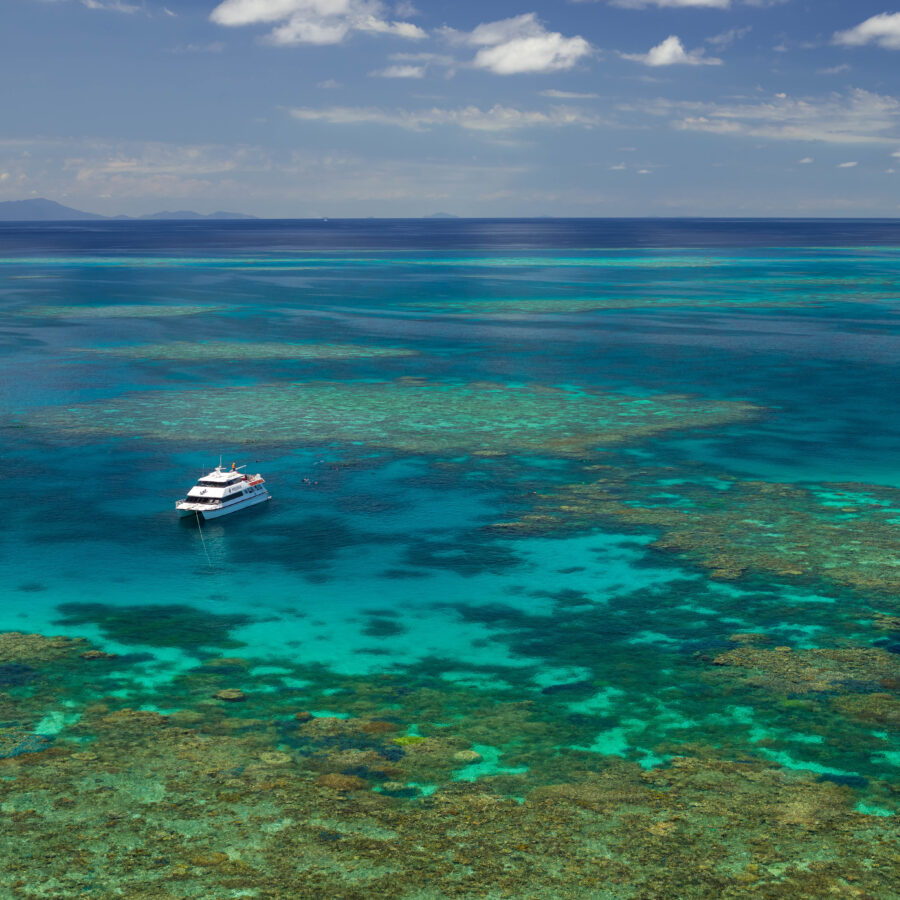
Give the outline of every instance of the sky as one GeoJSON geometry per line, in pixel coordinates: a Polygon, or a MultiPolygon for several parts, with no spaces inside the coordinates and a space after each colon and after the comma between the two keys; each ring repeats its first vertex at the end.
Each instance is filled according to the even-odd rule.
{"type": "Polygon", "coordinates": [[[0,25],[0,201],[44,197],[91,212],[132,215],[172,209],[228,210],[268,217],[425,216],[441,212],[463,216],[900,216],[900,0],[454,0],[77,0],[1,0],[0,25]]]}

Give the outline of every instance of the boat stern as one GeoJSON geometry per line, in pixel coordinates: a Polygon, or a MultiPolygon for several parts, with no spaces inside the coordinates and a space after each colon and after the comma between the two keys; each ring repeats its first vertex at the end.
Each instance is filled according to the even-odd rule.
{"type": "Polygon", "coordinates": [[[180,518],[190,517],[195,515],[204,518],[203,509],[197,504],[193,504],[184,500],[180,500],[175,502],[175,508],[177,513],[180,518]]]}

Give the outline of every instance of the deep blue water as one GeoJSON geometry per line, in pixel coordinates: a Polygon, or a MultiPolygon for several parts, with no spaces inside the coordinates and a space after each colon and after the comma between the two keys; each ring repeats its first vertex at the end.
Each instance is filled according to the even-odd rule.
{"type": "Polygon", "coordinates": [[[889,219],[585,219],[538,218],[534,219],[390,219],[185,221],[135,221],[42,223],[0,223],[3,246],[18,253],[61,252],[145,252],[210,250],[226,253],[360,249],[387,250],[511,250],[656,248],[851,247],[881,246],[896,247],[897,220],[889,219]]]}
{"type": "MultiPolygon", "coordinates": [[[[716,692],[697,669],[696,655],[731,650],[730,634],[757,631],[793,648],[876,647],[891,641],[872,622],[889,609],[888,590],[873,594],[811,561],[801,576],[780,573],[762,558],[735,580],[719,580],[695,553],[649,546],[673,525],[560,515],[551,528],[502,532],[491,526],[529,514],[537,496],[596,477],[595,465],[666,470],[657,487],[622,495],[627,506],[673,501],[664,483],[721,483],[735,479],[826,491],[852,481],[856,492],[899,488],[900,222],[880,220],[538,220],[402,220],[0,224],[0,306],[3,370],[0,393],[9,504],[2,538],[0,629],[84,635],[113,650],[146,655],[119,679],[119,695],[142,704],[197,661],[193,650],[158,642],[118,642],[95,607],[71,617],[72,603],[149,611],[175,601],[209,615],[249,615],[233,632],[242,656],[261,664],[299,667],[319,666],[305,706],[347,713],[327,693],[328,674],[396,672],[490,695],[513,691],[533,699],[560,728],[558,743],[663,766],[681,743],[707,741],[727,754],[764,756],[788,767],[887,781],[896,774],[897,745],[856,719],[789,712],[765,692],[716,692]],[[615,421],[574,399],[567,437],[578,441],[579,452],[563,452],[545,433],[555,392],[570,396],[612,395],[670,410],[668,396],[687,396],[689,405],[752,403],[754,415],[703,426],[679,405],[678,423],[658,433],[610,438],[615,421]],[[261,507],[205,525],[203,535],[175,518],[171,504],[219,454],[263,472],[275,500],[261,507]],[[525,392],[505,439],[478,405],[481,392],[503,399],[511,389],[525,392]],[[226,343],[266,345],[261,359],[221,350],[226,343]],[[299,385],[311,386],[286,417],[282,400],[299,385]],[[306,356],[291,347],[326,347],[306,356]],[[334,344],[356,348],[338,359],[334,344]]],[[[496,749],[527,754],[527,736],[497,734],[496,749]]],[[[779,516],[796,501],[774,498],[762,510],[779,516]]]]}

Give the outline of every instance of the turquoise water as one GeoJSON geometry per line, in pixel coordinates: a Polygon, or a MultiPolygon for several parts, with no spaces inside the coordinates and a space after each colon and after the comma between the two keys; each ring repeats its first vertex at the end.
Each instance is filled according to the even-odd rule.
{"type": "Polygon", "coordinates": [[[203,731],[203,716],[243,716],[247,736],[300,765],[307,751],[265,725],[306,709],[325,721],[393,716],[409,766],[418,741],[472,748],[474,760],[418,762],[389,790],[358,766],[335,767],[382,803],[421,804],[464,782],[518,804],[621,764],[665,780],[678,759],[705,765],[752,765],[841,790],[845,809],[870,827],[897,811],[897,652],[898,406],[900,235],[893,226],[809,226],[779,247],[761,224],[733,224],[718,234],[646,230],[646,246],[617,247],[616,228],[534,223],[526,240],[513,224],[457,228],[439,251],[444,225],[421,223],[421,233],[358,223],[352,233],[206,225],[197,232],[105,225],[0,232],[4,459],[11,495],[2,546],[0,631],[79,637],[116,658],[99,661],[90,675],[43,660],[54,691],[30,687],[32,675],[11,668],[9,728],[44,741],[29,758],[103,744],[102,729],[87,725],[96,706],[161,713],[203,731]],[[273,502],[198,527],[174,517],[173,503],[220,455],[265,475],[273,502]],[[244,704],[210,699],[222,687],[244,691],[244,704]]]}

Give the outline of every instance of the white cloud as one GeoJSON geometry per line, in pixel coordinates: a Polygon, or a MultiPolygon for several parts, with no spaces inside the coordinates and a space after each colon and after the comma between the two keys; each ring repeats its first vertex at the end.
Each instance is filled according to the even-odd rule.
{"type": "Polygon", "coordinates": [[[472,31],[467,33],[448,28],[443,29],[444,36],[454,42],[480,48],[471,63],[475,68],[482,68],[501,75],[549,72],[570,69],[581,59],[592,52],[590,44],[580,36],[566,37],[560,33],[547,31],[534,12],[479,25],[472,31]]]}
{"type": "Polygon", "coordinates": [[[221,53],[225,48],[224,42],[218,41],[205,44],[194,44],[180,45],[173,48],[170,52],[174,54],[199,53],[221,53]]]}
{"type": "Polygon", "coordinates": [[[798,161],[799,164],[806,165],[814,163],[814,158],[810,157],[804,157],[798,161]]]}
{"type": "Polygon", "coordinates": [[[82,138],[32,144],[31,154],[38,162],[32,177],[44,195],[65,198],[83,197],[88,210],[100,198],[143,198],[154,205],[170,200],[205,197],[213,204],[216,197],[235,187],[236,180],[242,180],[244,187],[270,170],[271,162],[265,151],[253,147],[204,144],[182,145],[159,142],[124,142],[82,138]]]}
{"type": "Polygon", "coordinates": [[[853,168],[858,166],[858,161],[847,161],[849,162],[844,162],[837,165],[838,168],[853,168]]]}
{"type": "Polygon", "coordinates": [[[164,176],[198,178],[231,172],[239,168],[252,168],[253,161],[261,151],[249,148],[230,148],[213,145],[178,145],[155,142],[148,142],[143,144],[118,148],[95,144],[85,149],[94,151],[78,157],[70,157],[65,160],[65,169],[76,172],[77,181],[94,181],[101,177],[131,177],[164,176]]]}
{"type": "Polygon", "coordinates": [[[621,172],[630,171],[638,175],[649,175],[653,173],[654,168],[658,167],[648,163],[640,163],[628,164],[621,162],[608,167],[609,171],[616,172],[621,172]]]}
{"type": "MultiPolygon", "coordinates": [[[[732,0],[608,0],[610,6],[632,9],[644,9],[652,6],[660,8],[685,8],[730,9],[732,0]]],[[[761,8],[772,7],[789,1],[787,0],[741,0],[743,5],[761,8]]]]}
{"type": "MultiPolygon", "coordinates": [[[[52,197],[68,205],[112,215],[121,213],[138,214],[164,209],[193,208],[205,213],[219,208],[275,216],[425,215],[440,209],[466,214],[489,215],[498,208],[490,198],[495,192],[508,192],[511,214],[532,215],[556,204],[529,198],[536,191],[532,168],[506,160],[498,164],[401,155],[380,159],[369,154],[278,150],[253,146],[199,145],[133,142],[69,136],[61,139],[0,139],[0,199],[18,199],[28,195],[52,197]]],[[[565,199],[576,208],[588,208],[589,190],[573,191],[565,199]]]]}
{"type": "Polygon", "coordinates": [[[479,24],[472,32],[466,33],[455,32],[457,40],[475,46],[493,46],[517,39],[539,34],[545,31],[543,26],[537,19],[536,13],[528,13],[505,19],[479,24]]]}
{"type": "Polygon", "coordinates": [[[418,111],[398,110],[394,111],[371,107],[331,107],[322,109],[306,108],[296,108],[289,111],[293,117],[305,121],[322,121],[331,124],[367,124],[388,125],[415,131],[424,131],[436,126],[454,126],[473,131],[500,132],[536,127],[558,127],[575,126],[590,127],[601,123],[599,118],[565,107],[555,107],[547,112],[523,110],[499,105],[483,110],[474,106],[453,109],[439,108],[418,111]]]}
{"type": "Polygon", "coordinates": [[[370,77],[376,77],[402,79],[415,79],[424,77],[425,71],[425,66],[405,65],[394,65],[381,70],[374,71],[370,73],[370,77]]]}
{"type": "Polygon", "coordinates": [[[647,66],[658,67],[680,64],[697,65],[721,65],[723,60],[712,57],[705,57],[702,49],[687,52],[679,38],[672,34],[663,41],[644,54],[620,54],[623,58],[642,63],[647,66]]]}
{"type": "Polygon", "coordinates": [[[135,5],[126,3],[121,0],[81,0],[83,6],[89,9],[119,12],[129,14],[139,11],[142,7],[135,5]]]}
{"type": "Polygon", "coordinates": [[[393,64],[383,69],[374,71],[369,73],[370,77],[401,78],[423,78],[432,67],[441,67],[445,69],[445,77],[451,77],[460,63],[451,56],[430,52],[421,52],[411,53],[390,53],[389,58],[393,64]]]}
{"type": "MultiPolygon", "coordinates": [[[[810,141],[838,144],[859,144],[896,143],[900,137],[900,101],[893,97],[857,89],[846,94],[833,93],[823,98],[796,98],[781,96],[765,102],[725,104],[660,100],[632,109],[660,116],[687,114],[673,120],[673,125],[679,129],[734,136],[778,140],[810,141]]],[[[620,109],[627,111],[632,108],[623,105],[620,109]]]]}
{"type": "Polygon", "coordinates": [[[610,0],[610,5],[624,8],[641,9],[650,6],[673,8],[684,8],[693,7],[726,9],[730,7],[730,0],[610,0]]]}
{"type": "Polygon", "coordinates": [[[896,151],[891,155],[895,158],[900,158],[900,150],[896,151]]]}
{"type": "Polygon", "coordinates": [[[540,96],[558,99],[596,99],[599,95],[592,93],[586,93],[570,92],[553,89],[539,91],[540,96]]]}
{"type": "Polygon", "coordinates": [[[718,50],[725,49],[730,46],[736,41],[741,39],[752,31],[752,26],[744,26],[729,29],[714,36],[706,39],[706,42],[710,44],[718,50]]]}
{"type": "Polygon", "coordinates": [[[823,68],[816,70],[817,74],[826,75],[835,75],[851,70],[851,66],[848,64],[840,64],[830,67],[823,68]]]}
{"type": "Polygon", "coordinates": [[[853,28],[835,33],[833,39],[835,43],[847,46],[860,46],[872,43],[887,49],[900,50],[900,13],[882,13],[871,17],[853,28]]]}
{"type": "Polygon", "coordinates": [[[421,28],[409,22],[387,20],[385,5],[379,0],[225,0],[210,13],[210,19],[217,24],[234,27],[247,25],[280,23],[268,34],[268,40],[276,45],[317,44],[338,44],[354,31],[381,34],[389,34],[410,39],[422,39],[427,35],[421,28]]]}
{"type": "Polygon", "coordinates": [[[389,58],[394,61],[403,62],[423,63],[424,64],[433,63],[443,65],[457,65],[457,60],[451,56],[447,55],[430,52],[398,52],[390,54],[389,58]]]}

